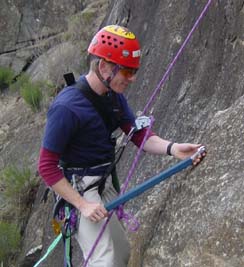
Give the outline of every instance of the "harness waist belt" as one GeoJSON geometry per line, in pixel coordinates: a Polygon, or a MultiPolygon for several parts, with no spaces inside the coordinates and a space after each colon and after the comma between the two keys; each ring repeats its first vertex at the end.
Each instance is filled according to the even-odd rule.
{"type": "Polygon", "coordinates": [[[95,169],[108,166],[112,163],[112,161],[108,162],[107,160],[103,162],[100,161],[100,164],[93,164],[87,165],[76,163],[68,163],[61,160],[59,162],[59,166],[65,170],[73,170],[77,169],[75,170],[87,169],[87,168],[91,169],[95,169]]]}

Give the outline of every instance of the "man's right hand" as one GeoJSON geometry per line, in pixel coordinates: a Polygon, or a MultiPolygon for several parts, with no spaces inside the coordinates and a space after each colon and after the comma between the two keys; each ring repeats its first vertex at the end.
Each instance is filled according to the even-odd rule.
{"type": "Polygon", "coordinates": [[[67,201],[76,207],[81,213],[85,218],[87,218],[93,222],[98,222],[108,216],[108,212],[107,211],[102,204],[101,204],[97,202],[90,202],[86,200],[74,189],[73,188],[67,180],[67,179],[63,177],[63,178],[56,183],[52,186],[53,190],[67,201]]]}
{"type": "Polygon", "coordinates": [[[86,218],[87,218],[93,222],[98,222],[102,220],[103,219],[108,216],[108,212],[107,211],[102,204],[95,202],[89,202],[83,199],[84,201],[84,202],[80,208],[79,206],[79,209],[82,215],[86,218]]]}

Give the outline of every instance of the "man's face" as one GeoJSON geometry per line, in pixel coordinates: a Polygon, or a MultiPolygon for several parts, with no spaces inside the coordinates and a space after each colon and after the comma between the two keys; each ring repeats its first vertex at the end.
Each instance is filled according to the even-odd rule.
{"type": "MultiPolygon", "coordinates": [[[[117,93],[123,93],[130,83],[134,82],[136,79],[136,69],[129,68],[121,66],[120,66],[119,70],[116,74],[112,79],[110,83],[110,87],[117,93]]],[[[109,76],[111,75],[114,68],[115,68],[115,64],[109,63],[108,62],[109,67],[107,73],[108,77],[109,76]]]]}

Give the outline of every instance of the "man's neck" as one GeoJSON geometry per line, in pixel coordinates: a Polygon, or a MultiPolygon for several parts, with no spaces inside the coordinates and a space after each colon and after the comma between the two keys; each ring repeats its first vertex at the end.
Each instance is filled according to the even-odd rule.
{"type": "Polygon", "coordinates": [[[99,79],[95,73],[90,71],[86,76],[85,76],[91,89],[99,95],[102,95],[109,91],[108,90],[104,85],[99,79]]]}

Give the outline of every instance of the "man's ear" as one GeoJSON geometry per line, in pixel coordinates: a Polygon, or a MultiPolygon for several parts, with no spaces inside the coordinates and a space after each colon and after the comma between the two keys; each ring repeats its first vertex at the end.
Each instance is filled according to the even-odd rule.
{"type": "Polygon", "coordinates": [[[104,59],[101,59],[99,62],[98,67],[100,72],[102,76],[105,75],[105,76],[110,75],[111,71],[110,66],[104,59]]]}
{"type": "Polygon", "coordinates": [[[106,70],[106,63],[104,59],[100,59],[98,65],[98,66],[100,73],[104,73],[104,70],[106,70]]]}

